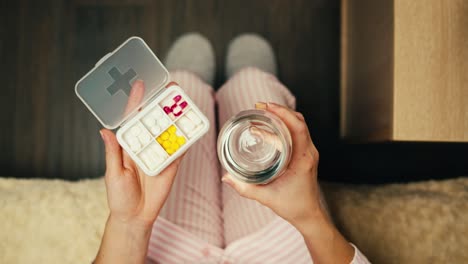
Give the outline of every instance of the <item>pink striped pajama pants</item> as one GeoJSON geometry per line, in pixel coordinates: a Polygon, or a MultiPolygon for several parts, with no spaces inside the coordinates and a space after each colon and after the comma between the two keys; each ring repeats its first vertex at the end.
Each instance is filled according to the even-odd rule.
{"type": "Polygon", "coordinates": [[[254,201],[241,197],[230,187],[221,183],[221,171],[216,152],[216,144],[217,136],[215,106],[217,103],[219,128],[228,119],[240,111],[253,108],[256,102],[274,102],[294,108],[296,99],[275,77],[255,68],[245,68],[236,74],[215,93],[212,87],[205,83],[198,76],[186,71],[171,72],[172,80],[178,82],[211,122],[211,127],[208,133],[189,149],[182,163],[167,201],[154,225],[148,250],[148,259],[160,263],[313,263],[301,235],[293,226],[273,213],[270,209],[254,201]]]}

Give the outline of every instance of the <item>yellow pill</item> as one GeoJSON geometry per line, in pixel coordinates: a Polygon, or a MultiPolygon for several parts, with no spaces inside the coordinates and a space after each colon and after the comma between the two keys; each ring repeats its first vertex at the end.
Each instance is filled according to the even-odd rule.
{"type": "Polygon", "coordinates": [[[178,137],[174,134],[171,134],[169,138],[169,141],[172,143],[176,142],[177,138],[178,137]]]}
{"type": "Polygon", "coordinates": [[[177,136],[177,141],[176,142],[180,145],[186,144],[185,143],[185,138],[183,136],[179,136],[178,138],[177,136]]]}
{"type": "Polygon", "coordinates": [[[176,131],[177,130],[175,126],[173,125],[171,126],[166,130],[171,134],[174,134],[176,131]]]}
{"type": "Polygon", "coordinates": [[[172,155],[175,151],[175,150],[171,148],[167,148],[169,149],[166,149],[166,152],[170,155],[172,155]]]}
{"type": "Polygon", "coordinates": [[[170,135],[169,134],[167,131],[165,132],[163,132],[160,137],[161,137],[162,140],[168,140],[170,135]]]}
{"type": "Polygon", "coordinates": [[[162,144],[163,148],[166,149],[170,147],[171,145],[172,144],[168,141],[164,141],[162,144]]]}
{"type": "Polygon", "coordinates": [[[171,144],[171,148],[175,150],[178,150],[180,146],[179,145],[179,144],[174,142],[174,143],[171,144]]]}
{"type": "Polygon", "coordinates": [[[157,142],[161,144],[165,141],[160,137],[159,137],[155,139],[157,140],[157,142]]]}

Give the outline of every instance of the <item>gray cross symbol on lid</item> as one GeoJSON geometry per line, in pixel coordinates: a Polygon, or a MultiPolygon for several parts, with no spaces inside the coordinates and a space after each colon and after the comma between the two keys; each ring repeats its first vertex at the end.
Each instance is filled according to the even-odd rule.
{"type": "Polygon", "coordinates": [[[112,96],[120,90],[123,90],[128,97],[132,88],[130,82],[136,75],[136,72],[131,68],[126,72],[123,75],[116,67],[112,67],[108,72],[110,76],[114,79],[114,81],[108,88],[107,86],[107,90],[112,96]]]}

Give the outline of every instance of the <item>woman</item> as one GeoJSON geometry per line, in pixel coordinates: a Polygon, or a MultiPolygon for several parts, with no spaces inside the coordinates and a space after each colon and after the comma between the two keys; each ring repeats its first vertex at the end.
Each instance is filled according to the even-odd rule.
{"type": "MultiPolygon", "coordinates": [[[[165,64],[171,72],[171,77],[185,90],[211,122],[211,130],[185,154],[185,158],[179,158],[156,177],[147,177],[122,149],[111,131],[103,129],[101,133],[106,149],[106,168],[105,180],[110,211],[101,245],[95,263],[142,263],[146,261],[161,263],[312,263],[368,263],[367,259],[351,244],[336,229],[328,215],[317,180],[319,154],[312,141],[304,117],[294,110],[296,98],[275,78],[276,70],[275,58],[271,46],[263,39],[254,35],[243,35],[232,41],[228,49],[226,60],[226,76],[228,81],[215,93],[211,87],[215,74],[215,57],[210,42],[198,34],[189,34],[180,38],[170,49],[165,64]],[[293,152],[290,164],[283,175],[267,185],[255,185],[239,182],[227,174],[222,176],[216,154],[215,104],[217,104],[219,126],[240,111],[254,107],[268,111],[282,119],[290,131],[293,143],[293,152]]],[[[136,80],[133,89],[143,90],[144,83],[136,80]]]]}

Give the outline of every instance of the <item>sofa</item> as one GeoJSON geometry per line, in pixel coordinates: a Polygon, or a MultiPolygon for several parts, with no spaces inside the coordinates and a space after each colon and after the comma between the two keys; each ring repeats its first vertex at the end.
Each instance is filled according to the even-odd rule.
{"type": "MultiPolygon", "coordinates": [[[[468,263],[468,176],[440,181],[429,181],[405,184],[371,185],[349,185],[326,183],[322,184],[326,199],[335,223],[348,239],[358,246],[372,263],[468,263]]],[[[0,241],[0,263],[90,263],[97,252],[108,212],[103,178],[73,182],[58,180],[32,179],[19,179],[4,177],[0,179],[0,214],[1,218],[0,241]]]]}

